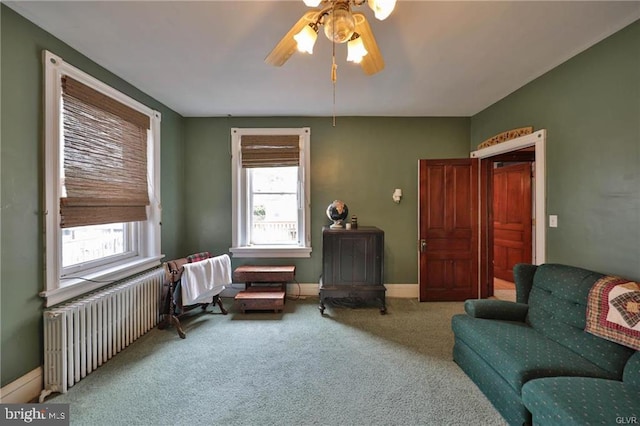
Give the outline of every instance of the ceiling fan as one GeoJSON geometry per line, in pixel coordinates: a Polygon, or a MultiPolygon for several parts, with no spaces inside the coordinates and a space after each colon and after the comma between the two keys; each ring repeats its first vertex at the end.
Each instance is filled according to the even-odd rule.
{"type": "Polygon", "coordinates": [[[333,56],[332,81],[336,81],[335,44],[347,43],[348,48],[347,61],[359,63],[363,71],[369,76],[382,70],[386,66],[368,22],[364,14],[352,12],[352,7],[360,7],[366,2],[374,12],[376,18],[380,20],[386,19],[395,7],[396,0],[303,0],[306,6],[319,8],[306,12],[293,26],[278,43],[265,59],[265,63],[276,66],[282,66],[292,55],[297,50],[301,52],[312,53],[320,26],[324,26],[324,32],[326,36],[333,44],[333,56]]]}

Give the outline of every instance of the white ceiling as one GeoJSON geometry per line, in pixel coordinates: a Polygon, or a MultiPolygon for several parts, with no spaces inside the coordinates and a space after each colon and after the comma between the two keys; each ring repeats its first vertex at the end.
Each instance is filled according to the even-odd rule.
{"type": "MultiPolygon", "coordinates": [[[[307,9],[302,1],[237,1],[4,1],[8,6],[104,67],[184,116],[329,116],[333,114],[333,89],[330,77],[332,44],[320,34],[312,56],[295,53],[284,66],[279,68],[267,65],[262,61],[279,40],[307,9]]],[[[399,0],[393,14],[386,21],[376,21],[368,7],[361,8],[370,23],[386,63],[386,68],[376,75],[366,76],[358,66],[346,62],[346,45],[337,45],[338,74],[335,114],[341,116],[471,116],[573,56],[640,18],[640,1],[467,1],[421,1],[399,0]]]]}

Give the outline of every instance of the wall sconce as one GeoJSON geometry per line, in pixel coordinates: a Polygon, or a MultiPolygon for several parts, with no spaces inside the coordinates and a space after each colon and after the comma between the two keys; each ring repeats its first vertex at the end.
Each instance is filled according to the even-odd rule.
{"type": "Polygon", "coordinates": [[[392,197],[394,202],[396,203],[400,203],[402,195],[402,190],[398,188],[396,188],[393,193],[392,197]]]}

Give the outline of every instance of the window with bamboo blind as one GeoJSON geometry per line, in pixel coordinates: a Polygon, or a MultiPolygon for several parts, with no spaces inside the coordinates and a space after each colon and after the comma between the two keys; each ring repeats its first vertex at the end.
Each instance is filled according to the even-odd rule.
{"type": "Polygon", "coordinates": [[[63,195],[60,199],[61,223],[62,228],[113,223],[143,221],[147,219],[146,208],[149,203],[147,176],[147,134],[150,127],[150,118],[146,115],[66,75],[61,78],[62,92],[63,144],[63,195]]]}
{"type": "Polygon", "coordinates": [[[310,239],[310,215],[309,210],[310,128],[282,128],[278,129],[266,128],[232,128],[231,132],[232,140],[232,188],[233,246],[230,250],[235,257],[309,257],[311,252],[310,239]]]}
{"type": "Polygon", "coordinates": [[[41,294],[46,300],[45,305],[49,306],[143,271],[160,264],[160,184],[159,165],[160,114],[135,100],[67,63],[61,58],[45,50],[43,54],[45,77],[45,181],[46,287],[41,294]]]}

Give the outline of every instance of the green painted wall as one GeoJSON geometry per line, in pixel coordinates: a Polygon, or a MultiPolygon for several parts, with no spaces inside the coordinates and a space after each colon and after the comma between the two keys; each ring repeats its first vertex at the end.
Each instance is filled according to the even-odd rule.
{"type": "Polygon", "coordinates": [[[162,113],[162,184],[163,217],[162,248],[168,257],[181,254],[182,211],[179,207],[183,180],[182,152],[183,118],[177,114],[107,71],[1,4],[1,147],[1,224],[0,281],[1,385],[3,386],[42,364],[42,300],[37,294],[43,289],[44,257],[42,213],[43,207],[43,145],[42,74],[41,53],[43,49],[48,49],[68,62],[162,113]]]}
{"type": "Polygon", "coordinates": [[[558,228],[547,228],[547,261],[565,263],[640,280],[640,20],[636,22],[566,62],[473,117],[471,121],[471,150],[486,138],[505,130],[532,124],[537,129],[547,128],[547,213],[558,215],[558,228]]]}
{"type": "MultiPolygon", "coordinates": [[[[185,136],[185,203],[187,252],[208,250],[220,253],[228,251],[231,243],[231,188],[230,127],[311,127],[311,190],[312,254],[310,259],[282,259],[272,263],[292,263],[296,265],[296,277],[300,283],[317,283],[321,272],[322,243],[321,228],[330,223],[325,214],[326,206],[335,199],[341,199],[348,205],[350,215],[357,215],[359,224],[379,227],[385,231],[385,270],[384,279],[386,283],[417,283],[417,164],[419,158],[453,158],[468,157],[469,118],[426,118],[338,117],[336,127],[332,127],[332,118],[290,117],[286,118],[187,118],[185,136]],[[393,188],[402,188],[404,196],[400,204],[393,203],[392,196],[393,188]]],[[[251,262],[247,259],[231,259],[234,266],[251,262]]]]}

